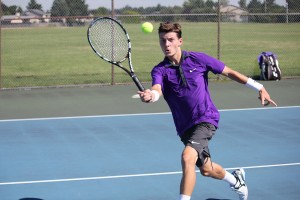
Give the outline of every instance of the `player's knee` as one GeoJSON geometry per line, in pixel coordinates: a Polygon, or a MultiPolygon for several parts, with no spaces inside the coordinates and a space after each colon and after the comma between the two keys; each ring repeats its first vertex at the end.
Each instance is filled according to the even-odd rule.
{"type": "Polygon", "coordinates": [[[203,176],[210,177],[211,175],[212,170],[208,168],[201,168],[200,171],[203,176]]]}
{"type": "Polygon", "coordinates": [[[203,176],[210,177],[212,176],[213,170],[212,164],[209,158],[206,158],[203,165],[200,167],[200,171],[203,176]]]}
{"type": "Polygon", "coordinates": [[[182,159],[181,157],[182,162],[181,160],[183,166],[188,166],[190,165],[195,166],[196,158],[197,160],[196,156],[187,151],[184,151],[182,154],[182,159]]]}

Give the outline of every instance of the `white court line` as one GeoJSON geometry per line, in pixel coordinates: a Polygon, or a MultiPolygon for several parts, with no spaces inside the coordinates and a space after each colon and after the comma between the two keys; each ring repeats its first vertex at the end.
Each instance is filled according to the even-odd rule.
{"type": "MultiPolygon", "coordinates": [[[[92,177],[79,178],[61,179],[46,180],[28,181],[8,182],[0,182],[0,186],[3,185],[17,185],[26,184],[45,183],[65,182],[78,181],[96,180],[109,179],[127,178],[138,177],[157,176],[166,175],[183,174],[181,173],[183,172],[180,171],[176,172],[172,172],[152,173],[139,174],[125,175],[108,176],[92,177]]],[[[263,165],[255,166],[241,167],[225,168],[225,170],[232,170],[241,168],[246,169],[268,168],[275,167],[294,166],[300,165],[300,163],[285,163],[287,164],[283,164],[263,165]]],[[[198,169],[196,172],[200,172],[198,169]]]]}
{"type": "MultiPolygon", "coordinates": [[[[0,122],[8,122],[27,121],[31,121],[48,120],[67,119],[76,119],[95,118],[116,117],[138,116],[161,115],[172,114],[169,112],[162,112],[160,113],[146,113],[128,114],[123,114],[107,115],[103,115],[85,116],[79,116],[63,117],[59,117],[41,118],[34,118],[16,119],[12,119],[0,120],[0,122]]],[[[300,108],[300,106],[285,106],[283,107],[268,107],[250,108],[232,109],[222,109],[218,110],[221,112],[234,111],[245,111],[250,110],[248,111],[255,110],[260,110],[279,109],[285,109],[300,108]]]]}
{"type": "MultiPolygon", "coordinates": [[[[181,172],[169,172],[155,173],[139,174],[127,175],[109,176],[93,177],[79,178],[61,179],[47,180],[29,181],[7,182],[0,182],[0,185],[13,185],[26,184],[43,183],[64,182],[77,181],[94,180],[109,179],[124,178],[137,177],[154,176],[165,175],[180,174],[183,172],[179,171],[181,172]]],[[[0,120],[0,122],[21,121],[47,120],[64,119],[73,119],[90,118],[113,117],[131,116],[152,115],[159,115],[170,114],[170,112],[164,112],[162,113],[151,113],[131,114],[109,115],[87,116],[65,117],[42,118],[19,119],[0,120]]],[[[226,168],[226,170],[231,170],[239,168],[249,169],[262,168],[279,167],[300,165],[300,163],[287,163],[287,164],[265,165],[258,166],[238,167],[230,168],[226,168]]],[[[220,112],[233,111],[255,110],[272,109],[280,109],[299,108],[300,106],[288,106],[286,107],[268,107],[256,108],[234,109],[228,109],[220,110],[220,112]]]]}

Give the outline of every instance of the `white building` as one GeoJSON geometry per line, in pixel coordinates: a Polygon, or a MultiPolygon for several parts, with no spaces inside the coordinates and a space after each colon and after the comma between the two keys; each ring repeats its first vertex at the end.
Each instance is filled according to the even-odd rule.
{"type": "Polygon", "coordinates": [[[226,6],[222,6],[220,9],[220,11],[222,15],[222,21],[239,22],[248,22],[248,11],[244,9],[240,8],[236,6],[230,5],[226,6]]]}
{"type": "Polygon", "coordinates": [[[41,22],[49,23],[50,21],[50,13],[46,13],[40,10],[34,9],[31,9],[27,10],[21,14],[17,12],[15,15],[3,15],[1,18],[1,23],[4,24],[23,24],[28,23],[26,24],[43,23],[41,22]]]}

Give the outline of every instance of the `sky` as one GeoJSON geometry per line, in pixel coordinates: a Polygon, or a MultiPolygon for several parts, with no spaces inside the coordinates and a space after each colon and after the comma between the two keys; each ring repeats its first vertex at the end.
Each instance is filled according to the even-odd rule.
{"type": "MultiPolygon", "coordinates": [[[[156,6],[159,4],[163,6],[176,6],[174,5],[182,6],[183,4],[186,0],[167,0],[163,1],[159,0],[114,0],[114,4],[115,8],[122,8],[128,5],[132,7],[145,7],[156,6]]],[[[111,8],[111,0],[85,0],[85,1],[87,5],[88,3],[89,9],[93,9],[101,7],[105,7],[109,9],[111,8]]],[[[26,7],[30,1],[31,0],[0,0],[3,3],[8,6],[16,5],[19,6],[25,11],[26,7]]],[[[53,2],[55,0],[36,0],[37,3],[42,5],[42,9],[45,11],[50,10],[53,2]]],[[[286,0],[276,0],[275,2],[280,5],[285,5],[286,0]]],[[[238,0],[229,0],[230,4],[233,5],[238,5],[238,0]]],[[[251,0],[247,0],[247,4],[249,1],[251,0]]],[[[261,0],[262,3],[263,0],[261,0]]],[[[218,0],[213,0],[216,1],[218,0]]]]}

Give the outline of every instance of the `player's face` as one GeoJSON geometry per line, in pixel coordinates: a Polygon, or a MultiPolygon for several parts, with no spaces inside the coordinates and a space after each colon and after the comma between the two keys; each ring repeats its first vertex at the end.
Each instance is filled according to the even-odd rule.
{"type": "Polygon", "coordinates": [[[159,34],[160,44],[162,50],[165,56],[167,56],[170,60],[170,57],[172,61],[173,59],[171,58],[176,58],[177,55],[181,55],[181,51],[180,47],[182,43],[182,38],[178,38],[177,33],[173,32],[170,32],[166,33],[161,33],[159,34]]]}

